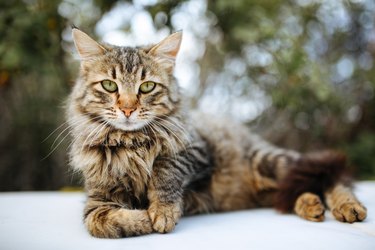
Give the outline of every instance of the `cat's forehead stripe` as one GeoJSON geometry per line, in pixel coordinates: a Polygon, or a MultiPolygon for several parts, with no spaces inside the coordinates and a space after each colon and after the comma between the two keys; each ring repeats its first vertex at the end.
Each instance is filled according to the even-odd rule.
{"type": "Polygon", "coordinates": [[[143,81],[145,79],[146,75],[146,70],[143,66],[142,68],[141,73],[141,81],[143,81]]]}
{"type": "Polygon", "coordinates": [[[118,55],[122,65],[121,69],[126,71],[129,74],[134,72],[134,70],[142,64],[142,62],[141,58],[136,49],[128,47],[121,47],[119,51],[119,55],[118,55]]]}
{"type": "Polygon", "coordinates": [[[112,67],[114,68],[111,68],[111,75],[113,79],[116,79],[116,68],[112,67]]]}

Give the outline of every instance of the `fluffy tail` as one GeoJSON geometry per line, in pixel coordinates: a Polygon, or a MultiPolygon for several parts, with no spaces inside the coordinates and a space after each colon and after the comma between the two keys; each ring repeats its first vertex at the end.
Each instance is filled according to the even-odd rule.
{"type": "Polygon", "coordinates": [[[324,152],[311,153],[303,155],[294,165],[283,180],[279,184],[279,189],[275,196],[275,208],[280,211],[285,213],[293,211],[295,202],[302,193],[309,192],[317,194],[321,197],[323,197],[324,192],[330,189],[336,183],[341,180],[345,172],[346,158],[344,154],[333,151],[322,151],[324,152]]]}

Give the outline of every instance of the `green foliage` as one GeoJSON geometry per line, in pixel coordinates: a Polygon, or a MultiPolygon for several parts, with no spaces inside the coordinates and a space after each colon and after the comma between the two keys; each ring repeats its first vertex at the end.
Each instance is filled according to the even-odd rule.
{"type": "MultiPolygon", "coordinates": [[[[234,55],[240,58],[246,57],[246,49],[250,45],[272,60],[262,66],[251,61],[246,65],[249,77],[272,98],[272,104],[260,117],[251,123],[258,131],[277,144],[305,151],[326,148],[346,148],[353,165],[358,166],[358,177],[363,178],[373,178],[375,169],[373,140],[375,135],[375,118],[374,79],[375,73],[373,69],[374,51],[374,41],[366,37],[375,23],[374,19],[370,17],[373,12],[368,1],[358,3],[347,1],[317,2],[303,6],[293,1],[263,1],[251,0],[223,1],[208,1],[208,10],[214,13],[217,18],[216,28],[221,31],[223,36],[219,49],[215,43],[217,53],[234,55]],[[336,20],[332,8],[347,14],[347,19],[336,20]]],[[[215,72],[226,70],[217,65],[217,59],[212,57],[215,72]]],[[[236,84],[245,84],[251,93],[251,83],[241,82],[236,84]]],[[[203,62],[211,64],[206,58],[203,62]]]]}
{"type": "Polygon", "coordinates": [[[68,92],[67,75],[63,59],[63,53],[60,43],[62,30],[64,26],[63,21],[57,12],[58,1],[33,1],[26,5],[23,1],[15,1],[11,4],[4,4],[1,9],[0,22],[0,70],[2,77],[0,77],[1,104],[0,111],[4,115],[1,120],[0,128],[3,132],[0,138],[0,177],[1,181],[0,190],[55,189],[62,185],[68,178],[61,178],[61,173],[64,172],[66,159],[63,152],[58,152],[51,157],[41,160],[51,152],[51,143],[42,143],[49,133],[63,121],[63,114],[60,108],[61,102],[68,92]]]}
{"type": "Polygon", "coordinates": [[[351,144],[347,145],[347,152],[349,152],[349,156],[354,166],[354,171],[359,178],[366,179],[370,179],[375,180],[375,160],[374,156],[375,148],[375,133],[363,132],[365,133],[360,133],[358,137],[351,144]]]}

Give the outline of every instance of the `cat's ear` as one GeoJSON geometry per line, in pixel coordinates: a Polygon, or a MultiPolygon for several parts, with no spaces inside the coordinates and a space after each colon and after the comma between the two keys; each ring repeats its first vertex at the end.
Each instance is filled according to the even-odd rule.
{"type": "Polygon", "coordinates": [[[103,54],[106,50],[105,48],[98,43],[85,33],[80,30],[79,29],[74,27],[72,30],[72,34],[75,46],[82,60],[89,60],[89,59],[103,54]]]}
{"type": "Polygon", "coordinates": [[[181,31],[173,33],[160,42],[152,47],[148,53],[154,56],[158,62],[168,67],[172,67],[174,66],[176,57],[179,51],[182,39],[182,31],[181,31]]]}

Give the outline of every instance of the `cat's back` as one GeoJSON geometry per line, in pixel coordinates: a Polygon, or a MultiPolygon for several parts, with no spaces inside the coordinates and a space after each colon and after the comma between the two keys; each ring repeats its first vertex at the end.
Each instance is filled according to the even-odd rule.
{"type": "Polygon", "coordinates": [[[249,164],[249,158],[253,148],[263,144],[268,144],[259,137],[251,132],[249,128],[231,119],[224,117],[217,117],[200,112],[192,112],[191,117],[192,125],[198,133],[201,138],[205,141],[209,149],[210,154],[213,159],[215,169],[220,169],[224,168],[226,172],[230,167],[232,169],[249,164]]]}
{"type": "Polygon", "coordinates": [[[192,125],[198,132],[207,142],[213,146],[221,148],[227,148],[225,147],[233,148],[240,147],[242,152],[245,148],[251,147],[254,144],[258,143],[263,142],[260,137],[251,132],[249,128],[230,118],[221,116],[216,116],[210,115],[199,111],[195,111],[191,113],[191,117],[192,125]]]}

